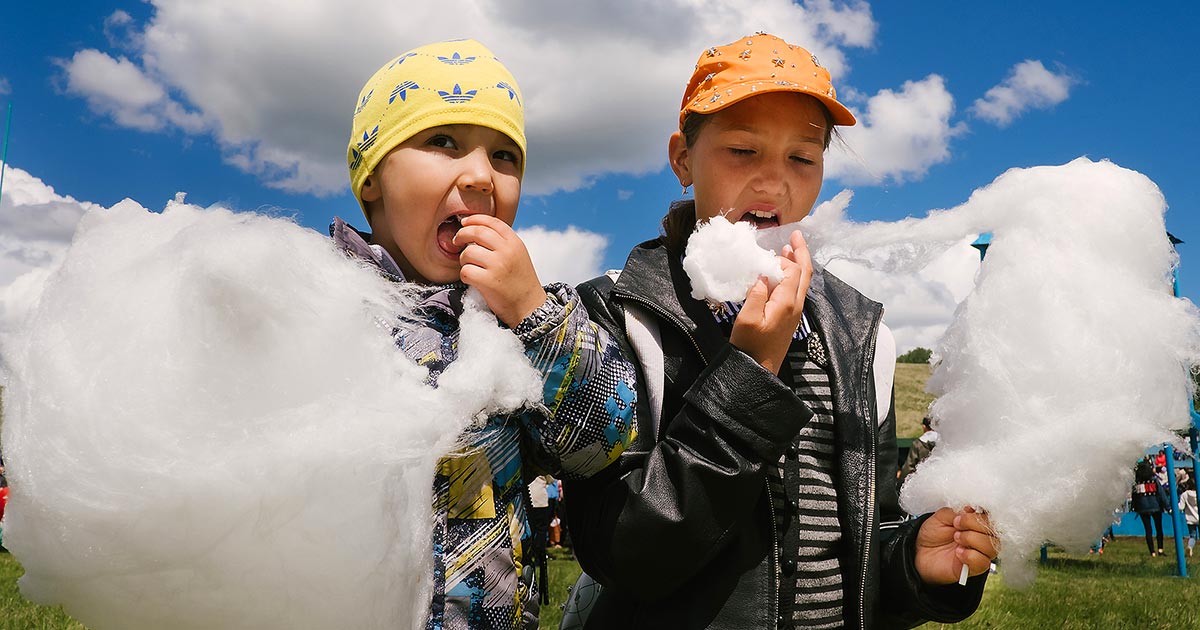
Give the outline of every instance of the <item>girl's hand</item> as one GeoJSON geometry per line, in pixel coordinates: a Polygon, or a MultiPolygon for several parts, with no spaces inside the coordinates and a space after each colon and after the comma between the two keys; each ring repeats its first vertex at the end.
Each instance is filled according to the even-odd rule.
{"type": "Polygon", "coordinates": [[[463,282],[478,289],[497,318],[512,329],[546,301],[547,295],[542,287],[525,246],[511,226],[497,218],[482,213],[462,217],[462,227],[454,237],[454,244],[464,247],[459,256],[461,266],[460,277],[463,282]]]}
{"type": "Polygon", "coordinates": [[[764,278],[760,278],[749,290],[744,304],[734,323],[730,338],[731,343],[754,359],[768,371],[777,374],[802,318],[805,295],[812,277],[813,269],[807,245],[798,229],[791,234],[789,245],[785,245],[779,258],[784,275],[782,281],[772,289],[764,278]]]}
{"type": "Polygon", "coordinates": [[[966,507],[960,513],[948,508],[941,508],[923,523],[917,537],[916,568],[925,583],[942,585],[957,582],[963,565],[968,565],[969,576],[979,575],[989,570],[992,560],[998,555],[999,543],[993,535],[987,514],[976,512],[972,507],[966,507]]]}

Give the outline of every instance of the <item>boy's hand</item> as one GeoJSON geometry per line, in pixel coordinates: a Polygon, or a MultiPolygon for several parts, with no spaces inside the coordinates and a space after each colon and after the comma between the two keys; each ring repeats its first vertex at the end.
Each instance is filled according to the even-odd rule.
{"type": "Polygon", "coordinates": [[[948,508],[939,509],[923,523],[917,536],[916,569],[925,583],[943,585],[957,582],[963,565],[968,565],[969,575],[974,576],[989,570],[992,561],[998,554],[998,541],[991,533],[990,521],[985,513],[979,513],[967,506],[960,513],[948,508]]]}
{"type": "Polygon", "coordinates": [[[802,317],[805,296],[812,276],[813,270],[806,242],[799,231],[794,231],[779,258],[784,275],[782,281],[774,287],[769,287],[766,279],[760,277],[748,292],[745,302],[734,323],[729,341],[772,373],[777,375],[802,317]]]}
{"type": "Polygon", "coordinates": [[[546,301],[547,295],[542,287],[525,246],[510,225],[497,218],[482,213],[462,217],[462,227],[454,238],[455,245],[464,247],[459,256],[461,266],[460,277],[463,282],[478,289],[497,318],[512,329],[546,301]]]}

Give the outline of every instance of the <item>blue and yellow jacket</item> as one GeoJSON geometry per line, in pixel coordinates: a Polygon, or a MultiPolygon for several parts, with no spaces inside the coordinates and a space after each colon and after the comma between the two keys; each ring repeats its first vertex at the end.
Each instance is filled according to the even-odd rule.
{"type": "MultiPolygon", "coordinates": [[[[523,551],[531,539],[526,500],[526,480],[545,472],[564,479],[585,479],[614,462],[637,433],[634,427],[635,367],[623,358],[610,336],[590,320],[575,291],[565,284],[546,285],[547,301],[513,330],[524,345],[527,356],[543,378],[543,408],[513,415],[493,417],[464,436],[467,446],[438,460],[433,492],[433,529],[434,587],[426,629],[459,628],[483,629],[537,627],[537,596],[532,567],[523,567],[523,551]]],[[[409,356],[429,369],[430,382],[435,385],[442,370],[456,358],[464,284],[423,287],[417,312],[423,317],[419,327],[397,334],[397,345],[409,356]]],[[[381,247],[368,245],[366,237],[337,218],[329,230],[339,248],[368,262],[396,281],[404,281],[397,265],[381,247]]]]}

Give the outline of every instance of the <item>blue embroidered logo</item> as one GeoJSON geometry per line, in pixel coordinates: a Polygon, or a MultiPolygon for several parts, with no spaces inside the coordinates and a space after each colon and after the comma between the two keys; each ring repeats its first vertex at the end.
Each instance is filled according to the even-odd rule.
{"type": "Polygon", "coordinates": [[[376,142],[379,129],[378,124],[369,132],[364,132],[362,139],[358,144],[358,150],[361,152],[366,152],[376,142]]]}
{"type": "Polygon", "coordinates": [[[477,90],[470,90],[464,93],[459,84],[455,84],[451,92],[438,90],[439,95],[448,103],[455,104],[463,103],[469,101],[475,97],[477,90]]]}
{"type": "Polygon", "coordinates": [[[409,52],[399,57],[391,63],[388,67],[389,70],[397,65],[402,64],[407,58],[418,55],[417,53],[409,52]]]}
{"type": "Polygon", "coordinates": [[[515,99],[520,106],[520,100],[516,93],[515,89],[511,86],[505,82],[501,82],[496,85],[496,87],[507,90],[509,94],[511,100],[515,99]]]}
{"type": "Polygon", "coordinates": [[[362,98],[359,105],[355,111],[355,116],[362,112],[368,102],[373,94],[373,88],[362,98]]]}
{"type": "Polygon", "coordinates": [[[475,56],[465,57],[461,57],[459,53],[455,51],[450,58],[438,56],[438,60],[449,65],[464,65],[473,62],[476,58],[475,56]]]}
{"type": "Polygon", "coordinates": [[[351,147],[350,151],[351,161],[349,166],[352,171],[358,169],[362,162],[362,154],[357,150],[351,147]]]}
{"type": "Polygon", "coordinates": [[[405,81],[394,88],[388,101],[389,104],[392,104],[398,95],[402,101],[406,101],[406,94],[409,89],[419,89],[419,85],[412,81],[405,81]]]}

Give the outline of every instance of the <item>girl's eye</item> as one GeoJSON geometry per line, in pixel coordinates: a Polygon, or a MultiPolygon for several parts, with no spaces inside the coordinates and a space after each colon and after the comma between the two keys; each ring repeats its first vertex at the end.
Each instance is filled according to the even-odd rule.
{"type": "Polygon", "coordinates": [[[515,164],[520,160],[514,152],[507,150],[500,150],[493,153],[493,159],[511,162],[515,164]]]}
{"type": "Polygon", "coordinates": [[[430,138],[427,143],[430,146],[448,149],[457,149],[458,147],[453,138],[447,135],[439,134],[430,138]]]}

